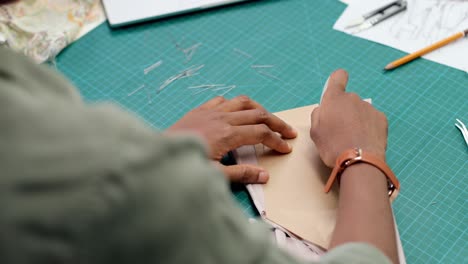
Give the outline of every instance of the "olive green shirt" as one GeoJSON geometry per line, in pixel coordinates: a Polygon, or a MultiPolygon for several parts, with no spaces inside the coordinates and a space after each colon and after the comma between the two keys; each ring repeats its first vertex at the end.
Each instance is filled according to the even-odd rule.
{"type": "MultiPolygon", "coordinates": [[[[250,224],[230,194],[224,176],[211,165],[203,145],[193,138],[168,137],[153,130],[142,121],[111,104],[85,104],[70,83],[44,66],[34,65],[25,58],[0,48],[0,263],[91,263],[101,264],[136,263],[224,263],[299,263],[295,259],[279,249],[271,242],[267,229],[261,224],[250,224]]],[[[388,259],[378,250],[366,244],[349,244],[334,249],[322,258],[320,263],[389,263],[388,259]]]]}

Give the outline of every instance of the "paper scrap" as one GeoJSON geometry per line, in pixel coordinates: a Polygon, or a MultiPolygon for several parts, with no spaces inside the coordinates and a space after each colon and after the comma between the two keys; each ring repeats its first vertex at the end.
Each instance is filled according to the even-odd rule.
{"type": "MultiPolygon", "coordinates": [[[[452,35],[462,31],[468,28],[468,1],[413,0],[407,0],[408,4],[408,10],[389,18],[369,29],[356,34],[355,36],[366,39],[410,53],[414,52],[452,35]]],[[[468,70],[468,38],[464,37],[422,57],[463,71],[468,70]]],[[[368,12],[384,5],[390,0],[362,0],[360,1],[345,1],[349,3],[347,8],[334,25],[333,29],[349,33],[350,31],[344,27],[351,21],[368,12]]],[[[382,61],[382,68],[387,64],[392,61],[382,61]]],[[[394,57],[395,60],[400,58],[394,57]]]]}

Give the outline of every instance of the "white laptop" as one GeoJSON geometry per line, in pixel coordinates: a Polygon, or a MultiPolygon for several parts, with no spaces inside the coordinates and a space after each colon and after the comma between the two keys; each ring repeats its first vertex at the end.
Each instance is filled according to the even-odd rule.
{"type": "Polygon", "coordinates": [[[246,1],[249,0],[102,0],[110,26],[116,27],[149,20],[159,18],[201,10],[222,5],[246,1]]]}

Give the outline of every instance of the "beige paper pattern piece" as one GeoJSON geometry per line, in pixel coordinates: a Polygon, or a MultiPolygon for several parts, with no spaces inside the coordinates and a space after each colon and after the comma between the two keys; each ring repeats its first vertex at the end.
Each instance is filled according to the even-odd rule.
{"type": "MultiPolygon", "coordinates": [[[[295,239],[304,239],[300,242],[305,243],[310,250],[304,257],[311,257],[322,254],[324,249],[328,248],[335,225],[338,202],[338,186],[334,185],[330,193],[324,194],[325,183],[331,171],[322,162],[313,141],[309,137],[311,111],[319,105],[312,105],[274,113],[298,130],[298,138],[287,141],[293,146],[293,151],[286,155],[276,153],[261,145],[241,147],[234,152],[238,163],[259,165],[267,169],[270,174],[270,180],[266,185],[256,184],[248,184],[247,188],[257,209],[265,220],[273,226],[281,229],[295,239]],[[311,243],[318,246],[316,249],[311,243]]],[[[407,263],[405,257],[397,226],[395,220],[395,227],[399,259],[401,264],[407,263]]],[[[371,104],[370,99],[365,100],[371,104]]]]}
{"type": "Polygon", "coordinates": [[[328,247],[335,224],[336,212],[338,201],[338,195],[336,187],[328,194],[324,193],[323,189],[330,171],[322,162],[314,145],[309,136],[310,124],[310,114],[317,105],[313,105],[275,113],[279,117],[285,120],[298,131],[298,137],[289,141],[295,151],[287,155],[282,155],[272,151],[262,145],[256,145],[257,161],[259,165],[269,170],[271,176],[269,181],[264,187],[265,206],[266,216],[269,220],[279,224],[303,238],[313,242],[324,248],[328,247]]]}

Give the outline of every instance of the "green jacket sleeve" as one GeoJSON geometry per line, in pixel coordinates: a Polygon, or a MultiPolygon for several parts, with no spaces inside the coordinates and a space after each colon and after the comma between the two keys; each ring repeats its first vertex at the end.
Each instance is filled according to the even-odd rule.
{"type": "MultiPolygon", "coordinates": [[[[0,178],[0,263],[123,263],[298,263],[295,259],[279,250],[271,243],[265,228],[260,225],[249,224],[229,194],[223,175],[212,166],[201,143],[193,138],[170,137],[159,134],[134,117],[112,105],[106,104],[88,105],[82,102],[77,92],[63,79],[44,67],[35,65],[20,57],[0,48],[0,167],[2,171],[0,178]]],[[[333,251],[323,259],[323,263],[344,263],[344,256],[351,254],[370,261],[358,263],[384,263],[385,257],[375,249],[361,244],[353,249],[346,248],[333,251]]]]}

